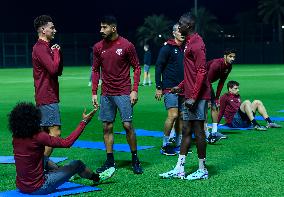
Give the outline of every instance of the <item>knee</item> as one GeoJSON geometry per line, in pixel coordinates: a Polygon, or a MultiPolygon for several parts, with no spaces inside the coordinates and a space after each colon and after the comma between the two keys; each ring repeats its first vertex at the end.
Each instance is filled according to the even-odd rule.
{"type": "Polygon", "coordinates": [[[190,131],[188,127],[187,126],[183,126],[182,129],[182,136],[185,137],[190,137],[191,132],[190,131]]]}
{"type": "Polygon", "coordinates": [[[178,116],[178,112],[172,112],[174,113],[169,113],[168,115],[168,119],[172,120],[172,121],[176,120],[178,116]]]}
{"type": "Polygon", "coordinates": [[[84,163],[80,160],[74,160],[70,162],[69,165],[70,165],[76,169],[78,170],[75,170],[79,172],[79,173],[85,170],[86,167],[84,163]]]}
{"type": "Polygon", "coordinates": [[[257,106],[263,105],[262,101],[258,100],[254,100],[253,103],[254,104],[257,106]]]}
{"type": "Polygon", "coordinates": [[[126,131],[127,132],[128,132],[133,130],[133,126],[132,126],[131,122],[125,122],[124,121],[123,126],[126,131]]]}
{"type": "Polygon", "coordinates": [[[104,123],[103,125],[103,129],[104,133],[108,133],[112,131],[113,127],[113,124],[111,123],[104,123]]]}
{"type": "Polygon", "coordinates": [[[250,105],[251,104],[250,100],[246,100],[242,103],[244,103],[244,105],[250,105]]]}

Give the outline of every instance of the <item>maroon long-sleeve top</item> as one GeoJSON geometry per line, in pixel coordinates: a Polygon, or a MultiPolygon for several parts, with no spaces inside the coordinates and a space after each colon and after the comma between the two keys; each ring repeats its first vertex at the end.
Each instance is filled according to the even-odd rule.
{"type": "Polygon", "coordinates": [[[137,92],[140,79],[141,70],[137,54],[134,45],[126,39],[120,36],[115,40],[111,41],[103,40],[95,44],[93,48],[93,62],[92,89],[93,95],[97,95],[98,83],[100,76],[100,67],[102,74],[102,95],[112,95],[116,96],[121,95],[129,95],[132,90],[137,92]],[[133,78],[133,87],[131,88],[130,68],[132,65],[134,75],[133,78]]]}
{"type": "Polygon", "coordinates": [[[78,126],[67,138],[63,139],[64,138],[50,136],[48,133],[41,131],[33,136],[32,138],[17,138],[13,137],[13,141],[12,142],[14,150],[14,155],[16,167],[16,174],[17,172],[16,181],[16,185],[18,189],[25,193],[31,193],[35,191],[40,188],[43,184],[45,180],[44,179],[44,173],[43,162],[44,152],[45,146],[62,148],[65,147],[71,147],[75,141],[81,134],[85,127],[85,123],[81,122],[78,126]]]}
{"type": "Polygon", "coordinates": [[[197,100],[203,99],[206,100],[210,99],[210,87],[207,76],[206,57],[206,52],[205,45],[201,37],[196,33],[186,37],[186,44],[184,52],[184,81],[179,84],[179,87],[183,88],[185,93],[185,98],[191,98],[197,100]]]}
{"type": "Polygon", "coordinates": [[[212,87],[212,83],[217,82],[215,81],[219,80],[216,92],[216,99],[219,99],[222,89],[227,78],[232,69],[232,65],[230,64],[225,64],[225,62],[224,58],[220,58],[218,59],[214,59],[208,62],[207,61],[208,73],[208,79],[211,85],[211,89],[212,87]]]}
{"type": "Polygon", "coordinates": [[[218,123],[220,122],[224,114],[226,124],[231,124],[232,121],[234,116],[238,110],[241,104],[241,99],[239,95],[235,95],[230,93],[227,93],[222,96],[221,95],[220,102],[220,110],[218,116],[218,123]]]}
{"type": "Polygon", "coordinates": [[[40,39],[38,39],[37,43],[34,45],[32,53],[33,75],[34,81],[36,106],[50,104],[59,102],[59,89],[58,76],[61,76],[63,68],[62,57],[59,50],[50,48],[50,43],[40,39]]]}

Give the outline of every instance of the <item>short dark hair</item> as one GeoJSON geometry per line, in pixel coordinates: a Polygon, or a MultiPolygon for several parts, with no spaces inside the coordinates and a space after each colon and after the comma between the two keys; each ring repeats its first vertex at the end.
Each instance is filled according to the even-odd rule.
{"type": "Polygon", "coordinates": [[[188,24],[191,28],[192,29],[196,28],[195,27],[196,18],[191,12],[187,12],[183,14],[180,18],[182,18],[186,19],[186,20],[187,26],[188,24]]]}
{"type": "Polygon", "coordinates": [[[233,88],[235,86],[239,86],[239,83],[236,81],[231,80],[231,82],[230,80],[227,84],[227,88],[229,91],[229,88],[233,88]]]}
{"type": "Polygon", "coordinates": [[[9,128],[14,138],[31,138],[32,136],[40,131],[41,112],[40,111],[34,104],[27,102],[20,102],[14,107],[8,116],[9,128]]]}
{"type": "Polygon", "coordinates": [[[104,24],[110,25],[114,25],[117,26],[117,21],[116,17],[115,17],[111,15],[107,15],[102,17],[100,22],[104,24]]]}
{"type": "Polygon", "coordinates": [[[37,32],[39,28],[45,25],[47,25],[48,22],[53,22],[52,18],[50,16],[46,15],[43,15],[36,17],[34,21],[34,27],[37,32]]]}
{"type": "Polygon", "coordinates": [[[224,52],[224,55],[228,55],[232,53],[236,53],[238,51],[236,49],[232,48],[226,48],[224,52]]]}
{"type": "Polygon", "coordinates": [[[179,26],[179,23],[175,23],[172,28],[174,30],[172,31],[177,31],[179,26]]]}

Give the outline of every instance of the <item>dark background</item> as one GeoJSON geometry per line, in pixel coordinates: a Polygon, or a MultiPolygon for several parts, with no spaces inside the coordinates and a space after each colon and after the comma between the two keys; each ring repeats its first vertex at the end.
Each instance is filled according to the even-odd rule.
{"type": "MultiPolygon", "coordinates": [[[[44,14],[52,16],[57,30],[55,42],[60,44],[63,50],[65,65],[90,65],[90,55],[92,45],[101,39],[99,34],[100,26],[99,21],[102,16],[111,14],[117,17],[118,21],[118,33],[135,44],[142,65],[143,55],[143,47],[141,43],[137,41],[137,28],[143,24],[145,17],[155,14],[158,15],[162,14],[172,21],[177,21],[181,15],[194,7],[194,0],[162,1],[149,0],[131,1],[127,0],[91,1],[84,0],[76,1],[33,1],[6,0],[1,2],[0,15],[0,67],[31,67],[31,52],[33,44],[36,42],[37,38],[33,25],[33,20],[38,16],[44,14]]],[[[262,22],[262,18],[258,16],[257,12],[258,0],[237,0],[233,1],[217,0],[198,0],[198,7],[205,7],[212,15],[216,16],[218,24],[222,30],[222,33],[207,36],[204,40],[207,51],[207,60],[222,57],[224,49],[229,48],[234,48],[238,50],[236,63],[254,64],[271,63],[283,63],[283,43],[276,42],[277,38],[277,31],[273,29],[271,24],[266,24],[262,22]],[[240,16],[248,13],[249,14],[240,21],[240,16]],[[227,37],[232,35],[235,37],[227,37]]],[[[165,40],[161,40],[161,45],[151,46],[153,55],[153,65],[160,48],[165,40]]]]}
{"type": "MultiPolygon", "coordinates": [[[[194,0],[117,0],[98,0],[63,1],[57,0],[59,1],[9,0],[2,1],[0,16],[1,17],[0,32],[33,32],[33,20],[37,15],[47,14],[53,17],[59,31],[64,33],[69,32],[93,33],[99,31],[98,27],[99,23],[98,22],[100,17],[107,14],[114,14],[118,19],[121,34],[122,33],[135,30],[138,26],[142,25],[145,17],[154,14],[163,14],[173,20],[177,20],[181,14],[190,10],[194,5],[194,0]]],[[[209,11],[217,17],[220,24],[227,24],[234,23],[235,17],[238,13],[252,9],[256,9],[257,5],[257,0],[236,0],[232,1],[224,0],[198,0],[198,6],[206,7],[209,11]]]]}

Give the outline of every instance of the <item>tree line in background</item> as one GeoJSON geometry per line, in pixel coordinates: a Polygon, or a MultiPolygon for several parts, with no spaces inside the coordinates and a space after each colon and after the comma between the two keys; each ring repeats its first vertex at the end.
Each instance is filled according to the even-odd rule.
{"type": "MultiPolygon", "coordinates": [[[[210,11],[203,7],[198,7],[196,15],[196,31],[202,36],[205,41],[209,40],[213,40],[219,37],[225,38],[236,39],[252,42],[266,42],[266,41],[283,43],[283,36],[282,32],[284,27],[282,23],[284,15],[284,0],[259,0],[257,9],[241,13],[238,14],[235,19],[237,23],[221,27],[218,23],[218,19],[210,11]]],[[[136,34],[138,42],[141,46],[145,43],[150,43],[157,47],[166,40],[171,37],[171,27],[178,21],[173,21],[163,15],[152,15],[144,18],[144,24],[139,27],[136,34]]],[[[194,13],[194,9],[189,10],[194,13]]]]}

